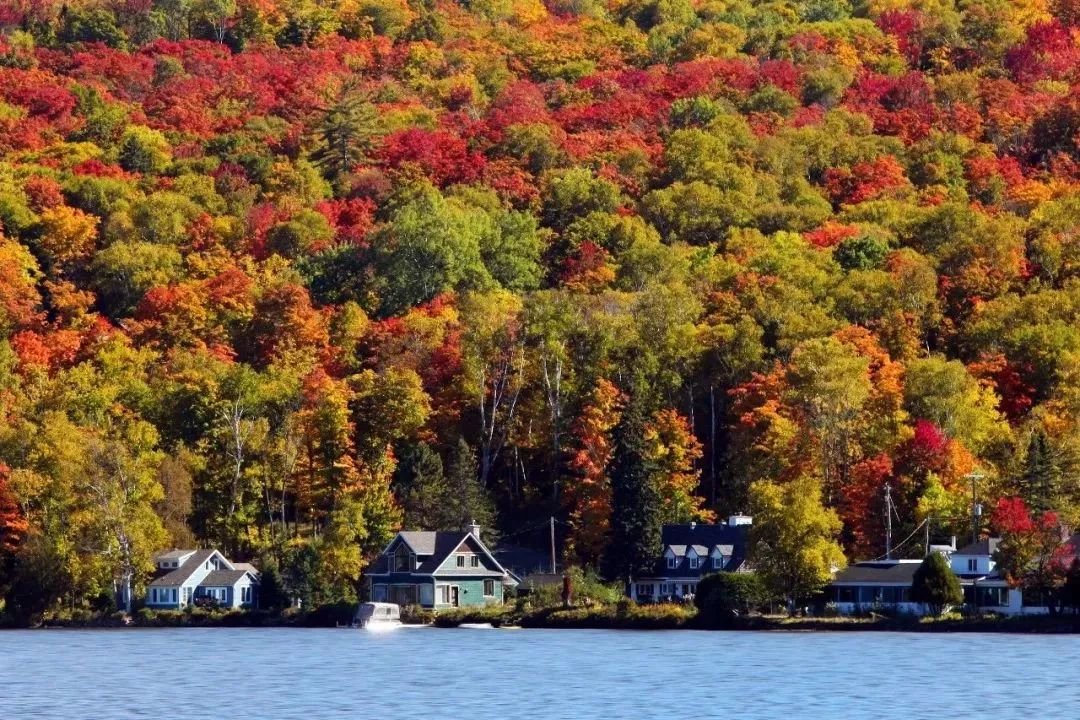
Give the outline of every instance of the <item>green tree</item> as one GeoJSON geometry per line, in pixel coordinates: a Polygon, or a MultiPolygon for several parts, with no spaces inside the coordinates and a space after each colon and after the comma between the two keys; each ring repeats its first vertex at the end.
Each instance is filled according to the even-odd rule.
{"type": "Polygon", "coordinates": [[[650,571],[661,549],[661,500],[653,478],[655,468],[650,460],[643,440],[645,423],[636,407],[631,406],[623,415],[614,432],[615,445],[610,472],[612,492],[611,539],[603,558],[606,574],[611,578],[630,582],[633,577],[650,571]]]}
{"type": "Polygon", "coordinates": [[[119,163],[125,170],[147,174],[160,174],[170,163],[172,158],[170,145],[162,133],[144,126],[132,125],[125,130],[121,138],[119,148],[119,163]]]}
{"type": "Polygon", "coordinates": [[[1055,509],[1058,485],[1061,478],[1061,472],[1046,434],[1041,431],[1034,431],[1029,439],[1023,472],[1018,482],[1019,493],[1030,510],[1037,515],[1055,509]]]}
{"type": "Polygon", "coordinates": [[[958,579],[951,569],[945,556],[937,552],[927,555],[914,575],[911,592],[913,601],[925,604],[934,616],[939,616],[951,606],[963,603],[963,593],[958,579]]]}
{"type": "Polygon", "coordinates": [[[730,622],[733,617],[746,615],[755,611],[768,601],[768,593],[760,576],[756,573],[733,573],[721,572],[708,575],[699,582],[694,597],[694,602],[700,613],[701,619],[708,625],[721,626],[730,622]]]}
{"type": "Polygon", "coordinates": [[[807,599],[827,584],[835,571],[847,564],[842,549],[836,540],[843,525],[834,510],[823,507],[820,481],[810,476],[802,475],[792,481],[782,484],[764,480],[755,482],[750,486],[750,499],[754,522],[750,535],[750,560],[771,593],[786,600],[790,612],[794,613],[797,602],[807,599]]]}
{"type": "Polygon", "coordinates": [[[335,180],[352,172],[355,167],[367,161],[368,156],[381,129],[380,116],[375,106],[364,97],[347,87],[338,101],[326,109],[316,129],[317,146],[311,155],[312,162],[321,169],[329,179],[335,180]]]}
{"type": "Polygon", "coordinates": [[[418,193],[394,212],[390,223],[376,235],[373,241],[377,268],[382,285],[381,311],[392,316],[450,290],[483,289],[493,286],[493,281],[481,258],[481,237],[495,231],[491,219],[481,210],[463,208],[449,202],[434,188],[428,185],[420,188],[418,193]]]}

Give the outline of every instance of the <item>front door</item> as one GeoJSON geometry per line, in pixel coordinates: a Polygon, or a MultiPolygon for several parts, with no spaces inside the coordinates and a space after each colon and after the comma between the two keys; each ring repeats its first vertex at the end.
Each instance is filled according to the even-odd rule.
{"type": "Polygon", "coordinates": [[[459,590],[458,586],[451,586],[451,605],[454,607],[459,607],[459,590]]]}

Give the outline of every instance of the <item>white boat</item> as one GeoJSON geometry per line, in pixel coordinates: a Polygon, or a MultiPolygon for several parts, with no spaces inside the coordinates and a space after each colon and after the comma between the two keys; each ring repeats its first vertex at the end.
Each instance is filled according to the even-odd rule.
{"type": "Polygon", "coordinates": [[[394,603],[374,602],[361,603],[354,618],[354,626],[366,629],[387,629],[401,626],[400,613],[400,606],[394,603]]]}

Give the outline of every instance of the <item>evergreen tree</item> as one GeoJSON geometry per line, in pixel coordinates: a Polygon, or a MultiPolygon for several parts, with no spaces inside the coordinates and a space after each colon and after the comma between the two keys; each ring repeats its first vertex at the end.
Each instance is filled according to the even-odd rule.
{"type": "Polygon", "coordinates": [[[637,408],[627,410],[615,431],[615,449],[611,472],[612,497],[611,540],[604,558],[605,572],[610,577],[630,581],[633,576],[649,572],[661,548],[661,501],[653,479],[655,467],[649,459],[643,440],[644,423],[637,408]]]}
{"type": "Polygon", "coordinates": [[[461,438],[452,449],[446,468],[437,453],[427,444],[419,443],[404,450],[395,478],[395,488],[402,499],[406,528],[436,530],[462,530],[474,522],[481,526],[483,539],[487,542],[495,541],[495,509],[489,496],[479,482],[475,451],[461,438]]]}
{"type": "Polygon", "coordinates": [[[450,496],[447,501],[447,507],[450,513],[446,529],[464,529],[473,523],[480,525],[484,542],[493,543],[497,538],[495,527],[495,508],[489,495],[480,482],[478,464],[474,450],[464,439],[459,439],[449,459],[447,477],[450,496]]]}
{"type": "Polygon", "coordinates": [[[1061,473],[1046,435],[1041,431],[1036,431],[1031,436],[1028,443],[1024,472],[1020,480],[1020,494],[1031,511],[1037,515],[1054,509],[1056,492],[1061,473]]]}
{"type": "Polygon", "coordinates": [[[373,144],[372,140],[379,130],[379,114],[371,103],[347,89],[340,100],[327,109],[316,131],[320,145],[311,155],[312,161],[323,170],[327,177],[334,180],[350,173],[358,165],[364,162],[373,144]]]}
{"type": "Polygon", "coordinates": [[[443,525],[443,512],[449,491],[441,457],[426,443],[416,443],[402,449],[399,464],[395,471],[394,484],[395,493],[401,499],[404,516],[404,526],[409,529],[439,528],[443,525]]]}
{"type": "Polygon", "coordinates": [[[924,560],[914,575],[912,586],[912,599],[928,606],[933,615],[939,616],[950,606],[962,603],[964,598],[958,578],[952,571],[947,560],[939,553],[931,553],[924,560]]]}

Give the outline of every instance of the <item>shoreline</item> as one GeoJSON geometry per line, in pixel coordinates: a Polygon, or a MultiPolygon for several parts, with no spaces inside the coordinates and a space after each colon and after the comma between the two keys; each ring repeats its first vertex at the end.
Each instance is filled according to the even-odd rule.
{"type": "MultiPolygon", "coordinates": [[[[758,615],[732,618],[721,623],[711,623],[686,606],[637,606],[620,604],[564,608],[518,609],[511,607],[465,609],[434,614],[428,612],[408,614],[403,619],[405,625],[446,629],[480,625],[511,629],[672,630],[766,632],[804,632],[991,633],[1034,635],[1080,634],[1080,615],[1002,617],[998,616],[923,618],[905,616],[861,618],[847,617],[789,617],[758,615]]],[[[167,628],[348,628],[352,618],[351,605],[341,604],[302,612],[271,613],[266,611],[193,612],[137,612],[129,616],[118,613],[42,619],[38,622],[20,625],[10,622],[0,625],[0,630],[35,629],[140,629],[167,628]]]]}

